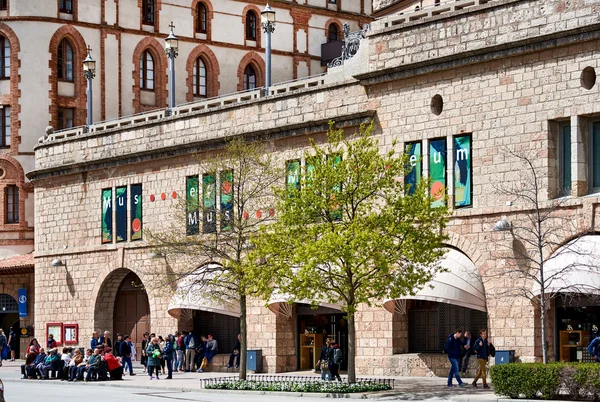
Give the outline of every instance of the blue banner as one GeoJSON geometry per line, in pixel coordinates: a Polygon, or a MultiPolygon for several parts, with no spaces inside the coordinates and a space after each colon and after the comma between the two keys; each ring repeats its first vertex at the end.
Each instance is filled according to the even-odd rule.
{"type": "Polygon", "coordinates": [[[25,288],[19,288],[18,291],[18,303],[19,317],[21,318],[28,317],[27,302],[28,301],[27,296],[27,289],[25,288]]]}

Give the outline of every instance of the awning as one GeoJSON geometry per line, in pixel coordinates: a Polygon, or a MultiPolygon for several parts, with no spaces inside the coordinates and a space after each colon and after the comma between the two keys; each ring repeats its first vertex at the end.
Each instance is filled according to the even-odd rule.
{"type": "Polygon", "coordinates": [[[447,249],[446,253],[440,262],[440,265],[449,271],[436,274],[432,280],[413,296],[408,296],[397,299],[389,299],[383,302],[383,306],[386,310],[392,313],[397,312],[406,313],[406,300],[425,300],[455,305],[485,312],[487,311],[484,287],[478,269],[466,255],[454,249],[447,249]]]}
{"type": "MultiPolygon", "coordinates": [[[[283,293],[276,289],[272,294],[270,300],[269,298],[268,307],[271,311],[277,315],[282,315],[286,317],[291,317],[293,312],[291,303],[311,304],[311,300],[293,300],[293,297],[284,293],[283,293]]],[[[341,311],[343,305],[336,303],[331,303],[323,301],[316,301],[316,304],[319,306],[341,311]]]]}
{"type": "Polygon", "coordinates": [[[200,283],[199,278],[204,268],[199,268],[198,270],[182,279],[178,285],[177,289],[171,300],[168,309],[168,313],[175,318],[191,319],[193,310],[197,310],[237,317],[241,315],[238,301],[233,296],[229,301],[221,300],[217,300],[213,297],[209,297],[210,289],[200,283]]]}
{"type": "MultiPolygon", "coordinates": [[[[600,236],[596,235],[590,235],[573,240],[560,248],[547,260],[544,267],[545,294],[562,293],[591,294],[600,294],[600,236]]],[[[533,296],[539,296],[541,293],[541,288],[539,283],[535,282],[532,290],[533,296]]]]}

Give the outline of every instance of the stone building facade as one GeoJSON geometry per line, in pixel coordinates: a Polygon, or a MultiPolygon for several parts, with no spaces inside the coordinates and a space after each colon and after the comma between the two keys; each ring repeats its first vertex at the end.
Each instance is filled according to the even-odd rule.
{"type": "MultiPolygon", "coordinates": [[[[91,127],[90,133],[53,134],[41,138],[36,150],[36,168],[29,176],[35,186],[36,212],[36,286],[35,323],[38,331],[51,322],[78,324],[80,345],[86,345],[93,330],[113,329],[120,325],[114,317],[124,279],[133,272],[142,284],[154,280],[146,272],[178,262],[154,258],[144,239],[131,241],[135,229],[129,228],[121,243],[112,238],[102,244],[102,194],[132,194],[141,185],[143,230],[155,230],[171,216],[178,199],[185,196],[187,177],[201,175],[194,157],[221,148],[229,137],[267,138],[264,143],[283,161],[300,158],[312,137],[320,141],[330,119],[351,133],[360,123],[374,119],[382,153],[395,145],[400,153],[417,144],[422,151],[422,175],[442,175],[453,212],[448,229],[448,257],[443,262],[454,277],[446,285],[460,285],[461,292],[434,293],[445,286],[441,277],[431,292],[361,308],[357,318],[357,367],[360,374],[389,375],[445,375],[447,360],[438,346],[456,323],[473,330],[486,325],[497,349],[514,349],[519,361],[533,361],[541,358],[539,312],[528,298],[498,296],[516,284],[501,274],[507,268],[508,254],[515,246],[511,232],[493,230],[501,219],[516,227],[527,219],[528,208],[497,192],[497,184],[520,184],[524,171],[508,151],[529,154],[543,182],[542,206],[563,197],[560,213],[573,224],[563,229],[560,242],[565,244],[583,231],[595,243],[598,208],[595,141],[600,139],[600,106],[595,75],[600,65],[599,4],[581,0],[491,0],[457,1],[442,8],[390,16],[374,22],[357,55],[322,77],[274,87],[268,94],[253,93],[214,104],[203,102],[175,109],[170,117],[155,113],[136,120],[123,120],[91,127]],[[465,150],[472,158],[466,187],[458,178],[465,150]],[[66,269],[51,269],[53,259],[60,259],[66,269]],[[468,270],[470,280],[461,277],[460,270],[468,270]],[[456,147],[468,137],[468,148],[456,147]]],[[[329,316],[340,334],[344,323],[328,305],[311,314],[297,303],[289,309],[255,300],[249,310],[248,347],[262,349],[264,370],[272,373],[303,368],[301,330],[318,327],[310,316],[329,316]]],[[[551,357],[563,358],[563,346],[580,347],[585,338],[563,342],[561,337],[568,326],[589,338],[595,318],[577,316],[585,306],[590,312],[598,307],[591,298],[570,310],[558,300],[551,303],[548,327],[551,357]]],[[[172,293],[147,286],[148,322],[153,332],[164,334],[193,325],[193,315],[177,318],[169,314],[172,293]]],[[[111,234],[117,216],[111,211],[111,234]]],[[[125,216],[132,219],[133,204],[125,216]]]]}

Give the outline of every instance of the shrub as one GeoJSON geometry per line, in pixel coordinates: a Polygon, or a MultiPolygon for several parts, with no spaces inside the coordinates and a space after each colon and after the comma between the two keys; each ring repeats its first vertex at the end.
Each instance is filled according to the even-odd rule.
{"type": "Polygon", "coordinates": [[[265,391],[302,392],[325,393],[346,393],[369,392],[388,390],[392,388],[389,385],[376,383],[363,382],[351,384],[335,382],[270,382],[251,381],[238,380],[208,384],[204,388],[211,389],[238,390],[265,391]]]}
{"type": "Polygon", "coordinates": [[[592,363],[579,364],[551,363],[546,365],[538,363],[496,365],[489,371],[494,386],[494,390],[497,395],[506,396],[513,399],[520,398],[534,399],[532,398],[551,399],[559,395],[575,400],[590,398],[597,399],[600,394],[600,365],[592,363]]]}

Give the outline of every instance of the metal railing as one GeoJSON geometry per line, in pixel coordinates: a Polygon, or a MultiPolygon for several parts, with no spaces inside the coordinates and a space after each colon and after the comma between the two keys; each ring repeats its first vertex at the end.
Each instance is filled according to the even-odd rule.
{"type": "MultiPolygon", "coordinates": [[[[246,381],[250,382],[273,383],[304,383],[323,382],[319,376],[307,376],[285,375],[266,375],[260,374],[258,375],[247,375],[246,381]]],[[[239,380],[239,376],[225,376],[223,377],[204,378],[200,379],[201,388],[205,388],[207,385],[234,382],[239,380]]],[[[355,383],[383,384],[388,386],[393,390],[395,380],[392,378],[357,378],[355,383]]],[[[346,378],[342,382],[347,383],[346,378]]]]}

